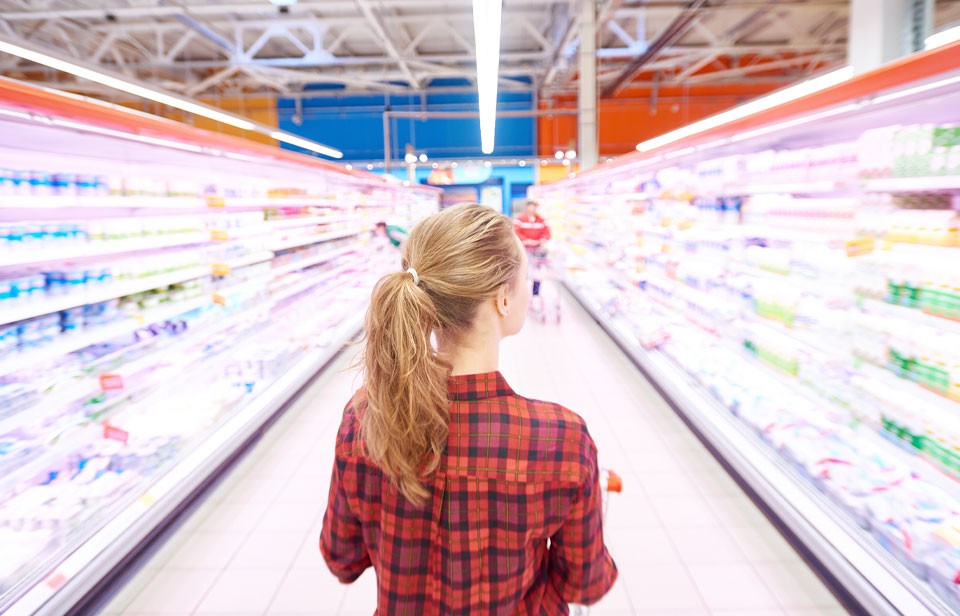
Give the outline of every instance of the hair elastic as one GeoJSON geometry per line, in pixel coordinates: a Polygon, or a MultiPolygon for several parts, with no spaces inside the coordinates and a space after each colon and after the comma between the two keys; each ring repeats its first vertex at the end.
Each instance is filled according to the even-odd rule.
{"type": "Polygon", "coordinates": [[[405,272],[411,274],[412,277],[415,285],[419,286],[420,279],[419,278],[417,271],[413,268],[408,268],[405,272]]]}

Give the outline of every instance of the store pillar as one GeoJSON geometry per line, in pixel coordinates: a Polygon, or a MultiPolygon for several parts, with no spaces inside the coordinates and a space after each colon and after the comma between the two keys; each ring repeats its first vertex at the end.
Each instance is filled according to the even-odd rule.
{"type": "Polygon", "coordinates": [[[584,170],[591,168],[598,162],[597,81],[596,28],[597,21],[596,0],[587,0],[582,3],[580,38],[579,71],[579,113],[578,120],[580,168],[584,170]]]}
{"type": "Polygon", "coordinates": [[[848,62],[858,74],[872,70],[882,65],[922,49],[924,40],[932,30],[933,0],[852,0],[850,15],[850,32],[848,54],[848,62]]]}

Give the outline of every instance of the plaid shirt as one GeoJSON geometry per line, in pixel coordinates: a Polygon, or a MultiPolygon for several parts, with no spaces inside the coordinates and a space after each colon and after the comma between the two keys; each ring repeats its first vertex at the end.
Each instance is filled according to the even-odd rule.
{"type": "Polygon", "coordinates": [[[346,407],[337,439],[336,457],[320,541],[321,550],[331,571],[345,584],[356,580],[367,567],[374,566],[378,581],[378,614],[515,614],[519,615],[568,614],[568,603],[590,604],[600,599],[616,581],[617,569],[603,543],[597,450],[582,418],[560,405],[518,397],[499,373],[450,377],[449,396],[451,400],[448,445],[440,467],[425,483],[431,493],[424,508],[414,508],[363,454],[355,405],[358,395],[346,407]]]}

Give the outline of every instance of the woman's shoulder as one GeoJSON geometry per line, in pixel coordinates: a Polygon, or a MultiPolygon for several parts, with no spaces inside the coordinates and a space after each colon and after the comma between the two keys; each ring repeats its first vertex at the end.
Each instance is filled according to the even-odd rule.
{"type": "Polygon", "coordinates": [[[578,413],[560,404],[548,401],[519,397],[521,401],[521,418],[528,422],[531,430],[545,432],[553,438],[561,437],[566,441],[574,441],[583,445],[594,446],[588,430],[586,422],[578,413]]]}
{"type": "Polygon", "coordinates": [[[336,443],[338,455],[355,453],[362,451],[360,444],[360,420],[366,407],[367,399],[363,387],[357,390],[344,407],[336,443]]]}

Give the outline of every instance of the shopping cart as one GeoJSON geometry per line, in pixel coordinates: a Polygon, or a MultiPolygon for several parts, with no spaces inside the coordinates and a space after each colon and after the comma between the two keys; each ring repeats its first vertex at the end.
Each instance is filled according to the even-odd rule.
{"type": "Polygon", "coordinates": [[[555,268],[546,251],[541,247],[528,247],[527,251],[530,276],[531,281],[539,282],[539,293],[532,298],[530,305],[530,314],[542,324],[549,322],[560,324],[561,320],[561,299],[559,277],[555,268]]]}
{"type": "MultiPolygon", "coordinates": [[[[603,522],[605,527],[607,518],[609,511],[609,495],[612,493],[620,493],[622,490],[622,478],[615,472],[611,470],[603,470],[601,473],[600,482],[602,494],[603,522]]],[[[570,616],[588,616],[590,610],[589,607],[580,605],[571,605],[570,616]]]]}

